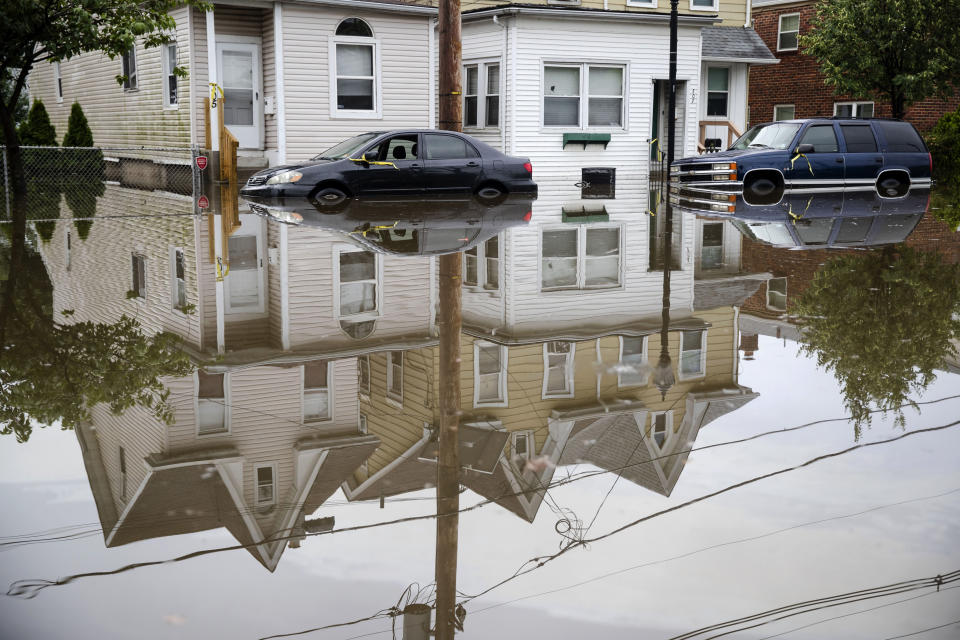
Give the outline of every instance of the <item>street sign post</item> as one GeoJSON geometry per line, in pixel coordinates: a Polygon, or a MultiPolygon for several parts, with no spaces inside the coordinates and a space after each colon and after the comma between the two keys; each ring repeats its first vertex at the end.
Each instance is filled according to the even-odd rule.
{"type": "Polygon", "coordinates": [[[208,165],[208,160],[207,156],[200,155],[196,157],[195,161],[198,169],[202,171],[205,170],[208,165]]]}
{"type": "Polygon", "coordinates": [[[205,209],[209,207],[209,200],[206,195],[201,195],[198,200],[197,204],[200,209],[205,209]]]}

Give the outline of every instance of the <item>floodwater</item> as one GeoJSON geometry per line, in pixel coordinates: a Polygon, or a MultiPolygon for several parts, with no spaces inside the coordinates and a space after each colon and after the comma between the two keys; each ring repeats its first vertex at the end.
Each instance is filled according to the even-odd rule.
{"type": "Polygon", "coordinates": [[[403,638],[401,610],[411,603],[434,604],[434,558],[456,556],[464,638],[895,638],[920,631],[931,640],[960,636],[960,546],[960,360],[960,242],[954,208],[926,190],[887,200],[871,192],[788,194],[778,205],[751,207],[740,200],[693,203],[640,176],[624,176],[614,193],[584,194],[565,173],[537,174],[539,199],[346,202],[332,211],[306,202],[246,203],[229,190],[200,185],[210,203],[199,216],[189,177],[163,179],[133,162],[129,173],[49,186],[33,180],[25,256],[11,263],[12,232],[3,235],[5,280],[16,275],[16,294],[4,313],[4,434],[0,439],[0,578],[10,591],[0,601],[0,635],[5,638],[262,638],[308,631],[304,638],[403,638]],[[463,250],[459,548],[436,549],[435,487],[440,395],[438,253],[463,250]]]}

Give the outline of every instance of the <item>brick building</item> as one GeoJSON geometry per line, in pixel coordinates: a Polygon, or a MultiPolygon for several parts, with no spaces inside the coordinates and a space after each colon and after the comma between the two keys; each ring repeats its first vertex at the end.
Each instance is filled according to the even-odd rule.
{"type": "MultiPolygon", "coordinates": [[[[749,121],[753,124],[782,119],[818,117],[839,115],[891,117],[890,104],[870,96],[835,96],[833,87],[826,84],[815,59],[802,53],[798,47],[798,36],[807,33],[816,14],[816,0],[753,0],[753,25],[756,32],[779,60],[779,64],[751,67],[749,78],[749,121]]],[[[905,118],[923,132],[928,131],[944,113],[957,109],[960,104],[960,93],[947,100],[929,99],[915,103],[907,112],[905,118]]]]}

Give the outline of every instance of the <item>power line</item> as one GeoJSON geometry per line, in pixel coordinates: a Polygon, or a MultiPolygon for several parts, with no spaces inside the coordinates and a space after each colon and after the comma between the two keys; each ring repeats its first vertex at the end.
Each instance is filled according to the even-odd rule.
{"type": "Polygon", "coordinates": [[[947,627],[956,624],[960,624],[960,620],[955,620],[948,623],[941,625],[927,628],[914,632],[902,635],[894,636],[882,639],[885,640],[897,640],[903,638],[914,636],[931,631],[947,627]]]}

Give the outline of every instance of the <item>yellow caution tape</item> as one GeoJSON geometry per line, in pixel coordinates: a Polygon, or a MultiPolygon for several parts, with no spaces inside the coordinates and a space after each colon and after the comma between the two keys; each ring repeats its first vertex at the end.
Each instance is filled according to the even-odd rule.
{"type": "Polygon", "coordinates": [[[385,230],[392,229],[396,227],[399,221],[395,221],[393,224],[387,225],[377,225],[365,228],[359,228],[354,230],[349,233],[352,234],[360,234],[366,237],[369,233],[381,230],[385,230]]]}
{"type": "Polygon", "coordinates": [[[229,265],[224,264],[221,257],[217,257],[216,265],[217,269],[216,282],[222,282],[225,276],[229,275],[229,265]]]}
{"type": "Polygon", "coordinates": [[[207,84],[209,84],[210,90],[210,100],[211,108],[216,108],[218,103],[218,94],[220,100],[225,99],[223,90],[217,83],[211,82],[207,84]]]}
{"type": "Polygon", "coordinates": [[[815,175],[814,174],[811,163],[805,154],[799,153],[790,160],[792,170],[794,168],[794,164],[797,159],[802,157],[806,161],[811,175],[815,175]]]}
{"type": "Polygon", "coordinates": [[[655,202],[653,207],[649,208],[647,212],[651,217],[655,217],[656,211],[659,207],[661,203],[661,193],[658,189],[656,192],[656,197],[655,202]]]}
{"type": "Polygon", "coordinates": [[[656,144],[657,156],[657,162],[662,162],[663,153],[659,143],[659,139],[655,138],[648,143],[652,146],[652,145],[656,144]]]}
{"type": "Polygon", "coordinates": [[[787,212],[791,219],[792,224],[796,225],[797,220],[799,220],[803,218],[808,210],[812,202],[813,198],[812,195],[808,200],[808,201],[804,210],[800,215],[794,214],[792,207],[792,202],[788,204],[788,212],[787,212]]]}
{"type": "Polygon", "coordinates": [[[372,161],[362,157],[363,158],[348,158],[348,160],[358,162],[364,162],[371,165],[377,165],[390,166],[394,168],[400,170],[393,162],[383,161],[372,161]]]}

